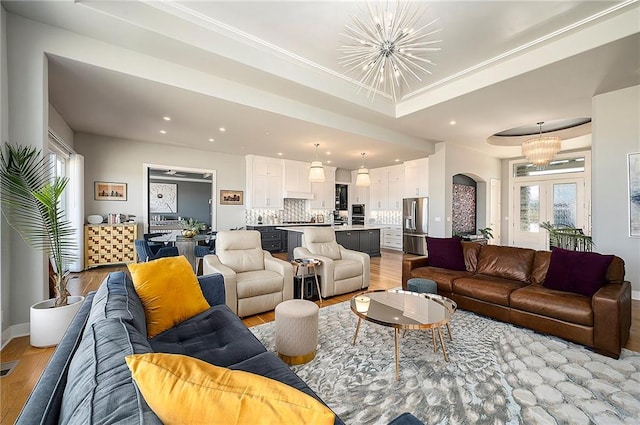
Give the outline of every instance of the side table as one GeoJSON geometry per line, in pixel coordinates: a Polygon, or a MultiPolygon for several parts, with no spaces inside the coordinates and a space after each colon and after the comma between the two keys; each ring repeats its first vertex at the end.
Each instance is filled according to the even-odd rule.
{"type": "Polygon", "coordinates": [[[302,270],[301,283],[301,298],[305,297],[304,296],[304,287],[305,275],[309,274],[310,277],[310,269],[312,269],[315,280],[317,290],[320,303],[322,306],[322,298],[321,291],[318,279],[317,272],[316,268],[321,265],[321,261],[319,259],[311,258],[307,258],[305,259],[295,259],[290,262],[294,268],[294,276],[298,276],[298,270],[301,266],[302,270]]]}

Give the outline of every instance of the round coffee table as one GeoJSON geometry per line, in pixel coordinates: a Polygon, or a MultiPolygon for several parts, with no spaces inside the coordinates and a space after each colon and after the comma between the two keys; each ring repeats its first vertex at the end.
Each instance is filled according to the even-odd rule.
{"type": "Polygon", "coordinates": [[[362,319],[380,325],[395,328],[395,351],[396,379],[399,380],[399,336],[400,330],[422,329],[431,329],[435,352],[437,347],[435,334],[437,332],[445,361],[449,361],[441,328],[448,325],[452,315],[457,309],[456,303],[448,298],[433,294],[423,293],[417,293],[396,289],[391,290],[380,290],[364,292],[352,297],[350,303],[351,309],[358,317],[353,343],[355,345],[360,325],[362,319]]]}

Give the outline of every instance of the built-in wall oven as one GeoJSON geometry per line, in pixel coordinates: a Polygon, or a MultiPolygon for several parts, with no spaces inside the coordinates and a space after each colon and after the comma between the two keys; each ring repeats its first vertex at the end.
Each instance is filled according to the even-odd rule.
{"type": "Polygon", "coordinates": [[[363,204],[352,204],[351,211],[351,224],[354,225],[364,225],[365,223],[365,205],[363,204]]]}

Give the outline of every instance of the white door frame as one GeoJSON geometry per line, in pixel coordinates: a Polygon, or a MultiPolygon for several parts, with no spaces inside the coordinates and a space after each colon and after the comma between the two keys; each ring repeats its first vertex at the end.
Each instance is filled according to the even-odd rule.
{"type": "MultiPolygon", "coordinates": [[[[555,156],[554,160],[568,159],[584,156],[584,172],[520,177],[514,177],[513,169],[515,164],[525,164],[529,162],[523,158],[509,161],[508,166],[509,185],[508,196],[508,210],[510,226],[509,231],[508,244],[515,247],[515,236],[516,230],[515,226],[519,225],[516,219],[515,209],[518,198],[515,197],[514,193],[516,185],[521,183],[573,179],[583,179],[584,183],[584,196],[583,213],[585,234],[591,235],[591,151],[574,151],[576,152],[562,153],[555,156]]],[[[546,208],[542,205],[541,208],[546,208]]]]}

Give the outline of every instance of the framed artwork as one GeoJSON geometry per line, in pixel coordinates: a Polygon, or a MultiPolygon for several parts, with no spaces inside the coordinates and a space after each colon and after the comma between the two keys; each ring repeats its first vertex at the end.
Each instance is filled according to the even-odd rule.
{"type": "Polygon", "coordinates": [[[629,198],[629,233],[631,237],[640,237],[640,152],[628,154],[628,176],[629,198]]]}
{"type": "Polygon", "coordinates": [[[127,183],[108,182],[96,181],[94,183],[94,199],[96,200],[105,201],[109,200],[110,201],[127,201],[127,183]]]}
{"type": "Polygon", "coordinates": [[[173,183],[157,183],[149,182],[149,213],[177,213],[178,208],[177,199],[178,195],[177,190],[177,184],[173,183]]]}
{"type": "Polygon", "coordinates": [[[220,190],[220,205],[243,205],[243,191],[227,190],[220,190]]]}

